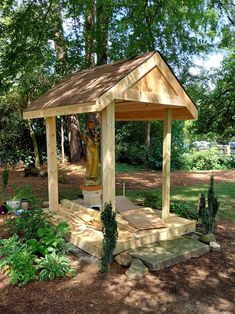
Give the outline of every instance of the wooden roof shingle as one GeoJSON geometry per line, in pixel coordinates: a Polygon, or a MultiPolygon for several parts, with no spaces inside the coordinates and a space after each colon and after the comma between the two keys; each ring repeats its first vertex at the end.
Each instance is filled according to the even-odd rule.
{"type": "Polygon", "coordinates": [[[154,52],[149,52],[128,60],[119,61],[99,66],[86,70],[76,72],[68,75],[47,92],[29,105],[25,112],[30,111],[59,107],[96,101],[99,97],[112,87],[119,81],[154,54],[154,52]]]}
{"type": "Polygon", "coordinates": [[[115,115],[117,120],[127,121],[132,120],[156,120],[163,119],[164,115],[164,109],[171,108],[173,119],[197,119],[197,108],[180,83],[167,63],[159,52],[153,51],[144,54],[131,59],[119,61],[70,74],[63,79],[43,95],[29,105],[24,111],[23,115],[25,119],[29,119],[90,112],[100,112],[113,101],[115,102],[115,115]]]}

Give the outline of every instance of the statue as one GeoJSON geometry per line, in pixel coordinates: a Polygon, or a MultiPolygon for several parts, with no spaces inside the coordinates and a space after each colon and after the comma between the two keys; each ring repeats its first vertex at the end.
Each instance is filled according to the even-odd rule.
{"type": "Polygon", "coordinates": [[[87,128],[85,130],[83,134],[83,140],[86,146],[86,155],[87,159],[86,166],[86,174],[85,185],[96,185],[100,184],[99,167],[99,152],[100,138],[100,134],[99,130],[95,127],[95,124],[93,120],[88,120],[87,124],[87,128]]]}

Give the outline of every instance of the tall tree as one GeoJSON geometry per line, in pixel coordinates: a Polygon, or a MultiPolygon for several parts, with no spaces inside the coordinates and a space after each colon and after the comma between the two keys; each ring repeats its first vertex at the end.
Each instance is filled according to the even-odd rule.
{"type": "MultiPolygon", "coordinates": [[[[62,9],[62,5],[61,0],[56,0],[53,8],[54,28],[54,32],[53,37],[55,45],[55,49],[57,58],[57,71],[62,78],[68,70],[67,53],[67,47],[63,28],[62,9]]],[[[81,135],[79,122],[78,118],[76,114],[65,117],[68,124],[68,135],[70,151],[70,156],[71,162],[76,162],[80,160],[82,155],[83,155],[83,151],[81,141],[81,135]]],[[[62,117],[61,122],[61,131],[62,129],[61,136],[63,137],[64,132],[63,128],[64,122],[62,117]]],[[[61,144],[65,143],[61,139],[61,144]]],[[[61,150],[63,152],[64,150],[64,146],[61,150]]]]}
{"type": "Polygon", "coordinates": [[[95,1],[93,0],[88,0],[85,5],[85,10],[84,14],[85,16],[84,33],[85,47],[85,68],[89,68],[94,66],[95,64],[95,51],[94,47],[95,43],[94,41],[95,15],[95,1]]]}
{"type": "Polygon", "coordinates": [[[228,140],[235,136],[235,54],[233,53],[225,58],[220,68],[210,73],[206,72],[202,73],[191,81],[191,92],[199,107],[199,120],[194,122],[194,133],[199,134],[204,134],[213,133],[217,139],[221,139],[228,140]]]}
{"type": "Polygon", "coordinates": [[[112,18],[113,8],[113,2],[109,0],[96,0],[96,33],[95,31],[96,39],[96,47],[97,61],[97,65],[99,65],[106,64],[108,60],[108,42],[109,34],[110,22],[112,18]]]}

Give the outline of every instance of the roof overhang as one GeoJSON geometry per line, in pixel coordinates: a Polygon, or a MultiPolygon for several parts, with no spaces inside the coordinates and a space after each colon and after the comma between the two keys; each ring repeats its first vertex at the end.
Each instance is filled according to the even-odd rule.
{"type": "MultiPolygon", "coordinates": [[[[172,108],[172,117],[176,120],[197,119],[198,112],[196,107],[179,82],[171,70],[158,52],[155,52],[148,58],[110,88],[98,97],[96,100],[72,104],[70,103],[51,107],[49,102],[45,105],[28,107],[23,114],[24,119],[42,118],[55,116],[68,115],[80,113],[99,112],[103,110],[110,102],[115,102],[116,119],[124,121],[135,120],[159,120],[163,119],[164,113],[164,109],[172,108]],[[170,93],[166,91],[158,91],[157,86],[154,91],[148,91],[137,88],[134,86],[155,69],[156,67],[169,86],[169,90],[175,91],[170,93]]],[[[58,98],[59,92],[56,95],[58,98]]],[[[73,96],[71,93],[71,100],[73,96]]],[[[52,97],[52,102],[54,101],[52,97]]]]}

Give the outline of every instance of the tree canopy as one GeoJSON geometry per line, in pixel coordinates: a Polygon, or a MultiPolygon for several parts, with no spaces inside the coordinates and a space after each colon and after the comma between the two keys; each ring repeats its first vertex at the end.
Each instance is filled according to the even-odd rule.
{"type": "MultiPolygon", "coordinates": [[[[191,93],[197,102],[201,113],[210,112],[201,115],[193,130],[197,133],[209,131],[202,127],[211,120],[211,129],[219,136],[234,136],[234,56],[231,52],[234,48],[234,1],[226,0],[215,1],[197,0],[166,1],[158,0],[85,0],[2,0],[0,4],[0,97],[1,123],[1,152],[14,150],[15,145],[21,150],[21,143],[25,143],[29,152],[36,151],[34,138],[39,144],[40,159],[45,153],[43,121],[32,121],[30,125],[22,120],[22,110],[63,76],[69,72],[125,58],[129,58],[147,51],[160,50],[184,84],[190,87],[191,93]],[[197,56],[208,55],[211,51],[226,51],[227,56],[221,68],[214,73],[202,73],[197,77],[192,77],[189,70],[197,56]]],[[[80,129],[84,122],[84,117],[73,116],[59,119],[63,128],[57,132],[59,136],[65,132],[65,150],[72,160],[82,157],[80,129]]],[[[141,145],[156,152],[154,139],[160,136],[160,123],[144,124],[140,127],[145,129],[141,145]]],[[[117,131],[120,142],[127,143],[124,124],[118,124],[117,131]]],[[[179,123],[181,143],[183,145],[182,132],[183,124],[179,123]]],[[[129,126],[135,131],[138,127],[133,122],[129,126]]]]}

